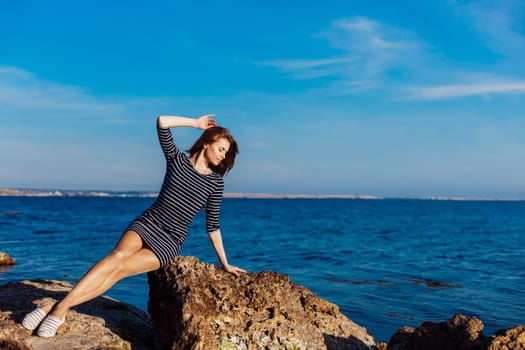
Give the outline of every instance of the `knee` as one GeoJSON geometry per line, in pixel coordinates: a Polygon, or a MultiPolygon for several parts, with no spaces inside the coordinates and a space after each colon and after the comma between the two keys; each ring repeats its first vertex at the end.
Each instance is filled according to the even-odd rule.
{"type": "Polygon", "coordinates": [[[112,265],[114,269],[119,269],[123,264],[126,258],[126,255],[122,252],[117,250],[113,250],[111,253],[106,256],[106,260],[112,265]]]}

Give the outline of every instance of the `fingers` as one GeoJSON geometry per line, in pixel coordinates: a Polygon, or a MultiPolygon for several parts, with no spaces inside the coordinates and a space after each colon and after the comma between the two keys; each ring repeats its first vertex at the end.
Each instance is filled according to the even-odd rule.
{"type": "Polygon", "coordinates": [[[206,129],[217,126],[217,122],[213,119],[212,118],[216,115],[213,113],[211,114],[201,115],[201,116],[196,119],[198,119],[200,124],[199,128],[204,129],[206,129]]]}
{"type": "Polygon", "coordinates": [[[247,273],[247,271],[243,269],[237,268],[239,267],[234,267],[232,271],[230,272],[233,274],[237,277],[240,277],[241,273],[247,273]]]}

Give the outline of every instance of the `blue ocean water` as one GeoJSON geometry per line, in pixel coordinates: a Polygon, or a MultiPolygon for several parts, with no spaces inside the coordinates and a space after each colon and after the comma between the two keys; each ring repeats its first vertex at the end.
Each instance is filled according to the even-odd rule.
{"type": "MultiPolygon", "coordinates": [[[[338,305],[343,313],[355,322],[365,327],[379,340],[388,341],[393,333],[403,325],[417,326],[424,320],[443,321],[458,313],[478,316],[485,325],[485,334],[492,334],[495,330],[525,323],[525,202],[480,201],[310,199],[241,199],[225,198],[222,206],[221,227],[228,256],[231,263],[253,272],[268,270],[287,274],[293,282],[305,286],[318,295],[338,305]]],[[[46,197],[0,197],[0,251],[5,251],[17,260],[17,264],[0,272],[0,284],[26,279],[60,279],[75,283],[91,265],[110,251],[129,222],[153,202],[152,198],[46,197]]],[[[146,275],[137,275],[121,281],[106,294],[147,311],[148,287],[146,275]]],[[[204,216],[200,214],[190,228],[190,235],[182,254],[196,256],[206,262],[217,262],[204,228],[204,216]]]]}

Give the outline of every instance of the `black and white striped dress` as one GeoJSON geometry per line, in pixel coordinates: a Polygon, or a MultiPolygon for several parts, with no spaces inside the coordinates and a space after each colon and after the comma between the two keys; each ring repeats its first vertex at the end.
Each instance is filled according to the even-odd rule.
{"type": "Polygon", "coordinates": [[[127,230],[133,230],[139,234],[147,247],[153,251],[160,261],[162,267],[168,264],[181,250],[188,233],[189,225],[200,209],[206,209],[206,229],[209,234],[219,228],[219,217],[224,185],[222,176],[216,173],[204,175],[198,172],[190,162],[188,156],[175,145],[170,129],[157,126],[158,137],[167,162],[165,177],[159,195],[155,202],[129,225],[127,230]]]}

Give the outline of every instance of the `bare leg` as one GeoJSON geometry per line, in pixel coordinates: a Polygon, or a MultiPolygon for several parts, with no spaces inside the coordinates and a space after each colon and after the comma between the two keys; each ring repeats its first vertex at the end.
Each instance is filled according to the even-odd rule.
{"type": "Polygon", "coordinates": [[[160,263],[158,259],[152,251],[143,247],[142,239],[135,231],[127,231],[123,235],[114,250],[103,259],[94,265],[69,293],[63,300],[56,304],[51,314],[61,320],[69,308],[80,304],[90,300],[100,295],[106,291],[117,282],[126,277],[137,274],[155,270],[160,267],[160,263]]]}
{"type": "Polygon", "coordinates": [[[139,251],[127,259],[126,260],[121,267],[112,272],[104,281],[100,286],[77,300],[71,305],[69,307],[81,304],[92,299],[99,296],[112,287],[116,283],[124,278],[137,274],[158,269],[161,266],[156,257],[150,250],[144,248],[139,251]],[[155,265],[155,267],[144,270],[146,265],[152,256],[156,260],[151,263],[155,265]]]}

